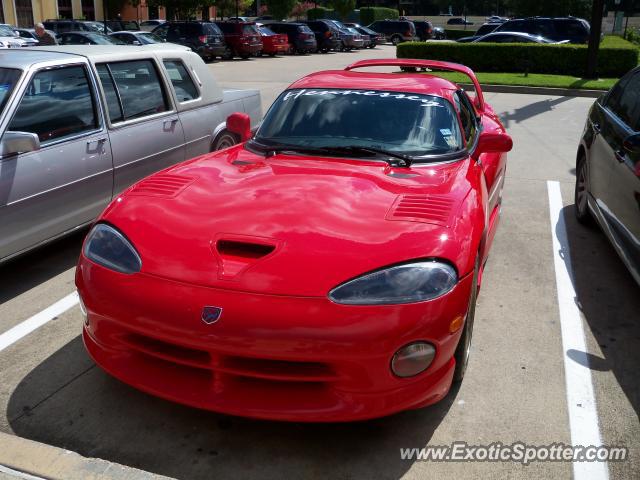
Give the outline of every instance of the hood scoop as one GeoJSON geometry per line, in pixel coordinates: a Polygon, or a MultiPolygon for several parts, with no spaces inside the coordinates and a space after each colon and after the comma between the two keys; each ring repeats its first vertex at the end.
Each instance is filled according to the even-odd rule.
{"type": "Polygon", "coordinates": [[[444,226],[449,226],[451,214],[455,202],[447,196],[441,195],[401,195],[396,200],[387,214],[386,219],[394,221],[409,221],[429,223],[444,226]]]}
{"type": "Polygon", "coordinates": [[[272,254],[278,246],[275,240],[257,237],[225,236],[217,239],[213,244],[212,248],[218,260],[218,278],[222,280],[231,280],[251,266],[272,254]]]}
{"type": "Polygon", "coordinates": [[[135,195],[157,196],[168,197],[175,197],[196,179],[187,176],[172,174],[158,174],[144,180],[135,185],[129,193],[135,195]]]}

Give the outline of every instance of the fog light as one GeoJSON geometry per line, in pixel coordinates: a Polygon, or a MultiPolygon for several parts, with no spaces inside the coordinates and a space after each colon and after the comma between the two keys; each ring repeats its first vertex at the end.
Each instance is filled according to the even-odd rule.
{"type": "Polygon", "coordinates": [[[403,377],[409,377],[414,376],[427,369],[433,360],[435,353],[435,348],[431,344],[424,342],[417,342],[405,346],[397,351],[394,355],[391,362],[391,369],[396,376],[403,377]]]}

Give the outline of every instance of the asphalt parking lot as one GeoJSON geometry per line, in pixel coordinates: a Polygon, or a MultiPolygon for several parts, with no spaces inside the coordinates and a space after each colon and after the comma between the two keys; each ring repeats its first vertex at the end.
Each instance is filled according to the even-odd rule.
{"type": "MultiPolygon", "coordinates": [[[[502,219],[485,273],[476,316],[472,355],[465,380],[438,405],[377,420],[357,423],[320,425],[258,421],[220,415],[177,405],[146,395],[106,375],[86,356],[80,335],[82,318],[77,305],[0,351],[0,431],[13,437],[10,450],[3,449],[0,437],[0,463],[8,463],[20,448],[20,437],[160,475],[185,479],[236,478],[364,478],[405,479],[456,478],[572,478],[572,464],[563,462],[535,462],[529,465],[503,462],[432,462],[400,459],[400,449],[450,444],[460,440],[472,445],[523,443],[537,445],[580,443],[598,431],[603,444],[629,447],[629,459],[606,464],[610,478],[640,479],[640,389],[636,380],[640,359],[640,299],[637,286],[601,232],[578,225],[572,213],[576,148],[592,98],[582,98],[486,93],[486,99],[500,115],[515,143],[509,158],[502,219]],[[582,351],[563,342],[563,321],[578,311],[586,345],[582,351]],[[580,415],[590,407],[572,402],[572,394],[589,375],[592,381],[595,417],[580,415]],[[560,222],[552,220],[550,209],[559,213],[560,222]],[[559,188],[562,203],[552,194],[559,188]]],[[[74,271],[84,232],[78,233],[0,267],[0,335],[74,293],[74,271]]],[[[324,68],[341,68],[358,59],[395,57],[392,46],[359,52],[229,61],[209,65],[223,88],[260,88],[265,110],[278,93],[299,76],[324,68]]],[[[62,469],[46,471],[35,458],[31,473],[53,478],[62,469]]],[[[596,476],[579,478],[605,478],[601,469],[596,476]]]]}

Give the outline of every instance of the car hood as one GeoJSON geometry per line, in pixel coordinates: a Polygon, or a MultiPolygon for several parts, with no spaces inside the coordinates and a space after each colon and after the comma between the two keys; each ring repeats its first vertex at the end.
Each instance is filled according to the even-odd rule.
{"type": "Polygon", "coordinates": [[[348,280],[381,267],[411,260],[435,257],[448,259],[455,265],[463,264],[467,238],[456,238],[460,207],[470,188],[468,170],[470,162],[463,161],[417,166],[410,169],[392,168],[382,162],[278,154],[266,159],[240,146],[194,159],[149,177],[133,186],[113,201],[101,218],[119,228],[130,240],[142,257],[142,272],[189,283],[245,291],[284,295],[325,296],[330,289],[348,280]]]}

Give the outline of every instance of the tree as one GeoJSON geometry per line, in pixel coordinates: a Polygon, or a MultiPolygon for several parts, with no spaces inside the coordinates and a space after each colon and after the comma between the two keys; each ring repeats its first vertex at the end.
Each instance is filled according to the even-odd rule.
{"type": "Polygon", "coordinates": [[[297,0],[269,0],[268,3],[269,12],[276,20],[280,20],[288,18],[297,0]]]}
{"type": "MultiPolygon", "coordinates": [[[[229,16],[236,16],[236,0],[215,0],[215,5],[217,9],[218,14],[220,17],[229,16]]],[[[254,0],[237,0],[238,11],[241,16],[252,4],[254,0]]]]}
{"type": "Polygon", "coordinates": [[[213,6],[216,4],[215,0],[146,0],[149,7],[165,7],[167,11],[167,19],[172,19],[172,17],[183,19],[194,18],[197,12],[207,7],[213,6]]]}
{"type": "Polygon", "coordinates": [[[356,4],[356,0],[332,0],[332,5],[334,9],[339,15],[341,20],[345,20],[350,13],[354,10],[356,4]]]}

